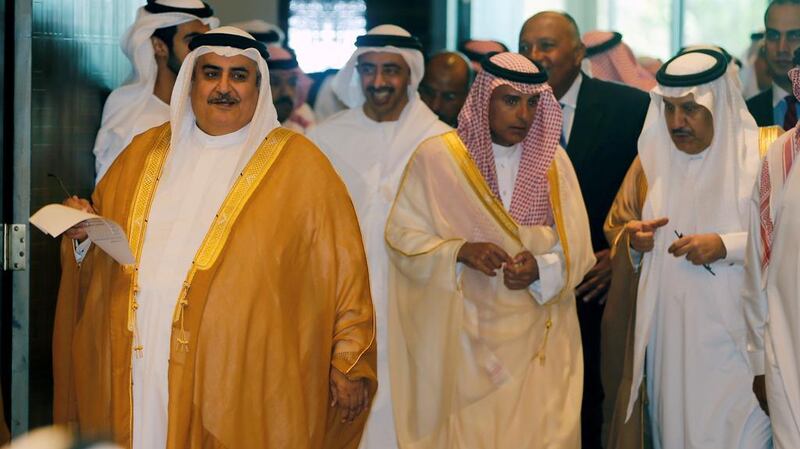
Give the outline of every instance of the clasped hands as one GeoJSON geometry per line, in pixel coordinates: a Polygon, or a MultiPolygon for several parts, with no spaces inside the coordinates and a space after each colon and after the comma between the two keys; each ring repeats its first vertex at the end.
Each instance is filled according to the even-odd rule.
{"type": "MultiPolygon", "coordinates": [[[[727,255],[727,251],[721,237],[714,233],[682,236],[674,241],[668,249],[669,253],[676,257],[684,257],[694,265],[707,265],[719,260],[724,259],[727,255]]],[[[668,224],[669,218],[663,217],[658,219],[643,221],[631,220],[625,226],[624,231],[630,236],[630,247],[641,253],[646,253],[653,250],[655,241],[655,232],[660,228],[668,224]]]]}
{"type": "Polygon", "coordinates": [[[481,272],[490,277],[496,276],[496,271],[502,268],[504,276],[504,285],[511,290],[522,290],[527,288],[534,282],[539,279],[539,269],[534,256],[528,251],[523,251],[512,258],[501,248],[493,243],[483,242],[466,242],[460,249],[456,259],[468,267],[481,272]]]}

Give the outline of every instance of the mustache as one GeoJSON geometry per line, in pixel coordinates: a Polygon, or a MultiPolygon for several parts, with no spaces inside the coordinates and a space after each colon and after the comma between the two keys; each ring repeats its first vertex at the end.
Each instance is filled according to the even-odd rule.
{"type": "Polygon", "coordinates": [[[691,129],[687,128],[675,128],[670,130],[670,133],[675,136],[680,137],[689,137],[694,135],[693,131],[691,129]]]}
{"type": "Polygon", "coordinates": [[[218,93],[208,99],[208,104],[219,104],[232,105],[239,104],[240,100],[229,93],[218,93]]]}
{"type": "Polygon", "coordinates": [[[390,86],[383,86],[379,87],[369,86],[366,89],[369,94],[374,94],[387,93],[392,94],[395,92],[395,88],[390,86]]]}

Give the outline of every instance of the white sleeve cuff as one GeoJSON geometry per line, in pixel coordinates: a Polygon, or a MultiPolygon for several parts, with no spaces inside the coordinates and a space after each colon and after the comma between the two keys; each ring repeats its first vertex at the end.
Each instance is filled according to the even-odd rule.
{"type": "Polygon", "coordinates": [[[539,279],[533,282],[529,287],[529,291],[536,301],[542,306],[559,295],[565,284],[564,264],[563,250],[559,241],[552,252],[534,256],[538,266],[539,272],[539,279]]]}
{"type": "Polygon", "coordinates": [[[754,376],[765,375],[765,350],[755,350],[751,351],[749,347],[747,354],[752,371],[754,376]]]}
{"type": "Polygon", "coordinates": [[[628,248],[630,261],[632,266],[635,273],[638,273],[641,267],[642,257],[643,259],[643,253],[636,250],[629,246],[628,248]]]}
{"type": "Polygon", "coordinates": [[[733,265],[734,264],[743,265],[745,257],[748,232],[733,232],[735,233],[719,234],[726,249],[726,257],[721,262],[733,265]]]}
{"type": "Polygon", "coordinates": [[[77,241],[73,240],[73,244],[75,259],[78,264],[81,264],[85,258],[91,246],[92,241],[88,238],[78,245],[77,241]]]}

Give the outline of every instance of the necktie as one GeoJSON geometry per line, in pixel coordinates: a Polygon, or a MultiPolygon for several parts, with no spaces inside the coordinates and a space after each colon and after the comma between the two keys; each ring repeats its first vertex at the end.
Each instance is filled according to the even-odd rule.
{"type": "MultiPolygon", "coordinates": [[[[563,125],[560,138],[560,142],[559,142],[562,148],[566,149],[567,147],[567,143],[565,135],[563,125]]],[[[559,103],[561,107],[562,111],[564,110],[565,104],[563,103],[559,103]]],[[[796,122],[796,117],[795,120],[796,122]]]]}
{"type": "Polygon", "coordinates": [[[795,127],[798,120],[797,111],[797,99],[792,95],[787,95],[784,100],[786,101],[787,109],[784,118],[783,128],[787,131],[795,127]]]}

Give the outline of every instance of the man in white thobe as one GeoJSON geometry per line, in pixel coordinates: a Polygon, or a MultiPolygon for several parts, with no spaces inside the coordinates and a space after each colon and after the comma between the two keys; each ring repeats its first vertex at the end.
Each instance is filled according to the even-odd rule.
{"type": "Polygon", "coordinates": [[[380,25],[357,39],[355,53],[333,81],[334,90],[350,109],[341,112],[312,128],[308,136],[329,158],[349,189],[360,224],[368,259],[371,290],[376,313],[378,360],[378,375],[381,385],[373,404],[361,447],[367,449],[390,449],[397,446],[390,397],[388,356],[387,303],[388,258],[384,241],[384,228],[405,165],[412,153],[423,140],[450,130],[421,100],[417,91],[424,72],[424,59],[419,41],[402,28],[392,25],[380,25]]]}
{"type": "Polygon", "coordinates": [[[131,62],[133,70],[125,84],[114,90],[108,98],[104,106],[101,127],[97,135],[93,152],[95,157],[96,183],[100,180],[116,158],[135,136],[149,129],[169,121],[169,103],[172,90],[182,61],[189,52],[188,44],[193,37],[219,25],[219,20],[213,16],[213,10],[201,0],[151,0],[139,9],[136,20],[121,39],[122,50],[131,62]]]}
{"type": "Polygon", "coordinates": [[[629,418],[645,374],[653,441],[656,449],[769,448],[771,439],[769,421],[752,390],[752,370],[748,364],[741,290],[748,215],[748,200],[758,168],[758,128],[745,106],[735,75],[721,52],[701,48],[680,54],[664,65],[657,74],[658,86],[651,91],[651,103],[637,149],[648,185],[641,221],[630,221],[625,228],[631,235],[631,258],[641,262],[636,314],[633,377],[627,414],[629,418]]]}
{"type": "MultiPolygon", "coordinates": [[[[798,223],[800,223],[800,176],[797,168],[800,149],[800,137],[797,126],[784,134],[771,145],[764,159],[751,201],[750,223],[746,263],[745,306],[748,328],[748,348],[757,386],[766,384],[766,400],[768,404],[776,449],[800,448],[800,365],[798,361],[800,310],[800,287],[798,223]]],[[[789,72],[795,97],[800,98],[800,68],[794,68],[789,72]]],[[[800,50],[794,53],[794,65],[800,65],[800,50]]]]}

